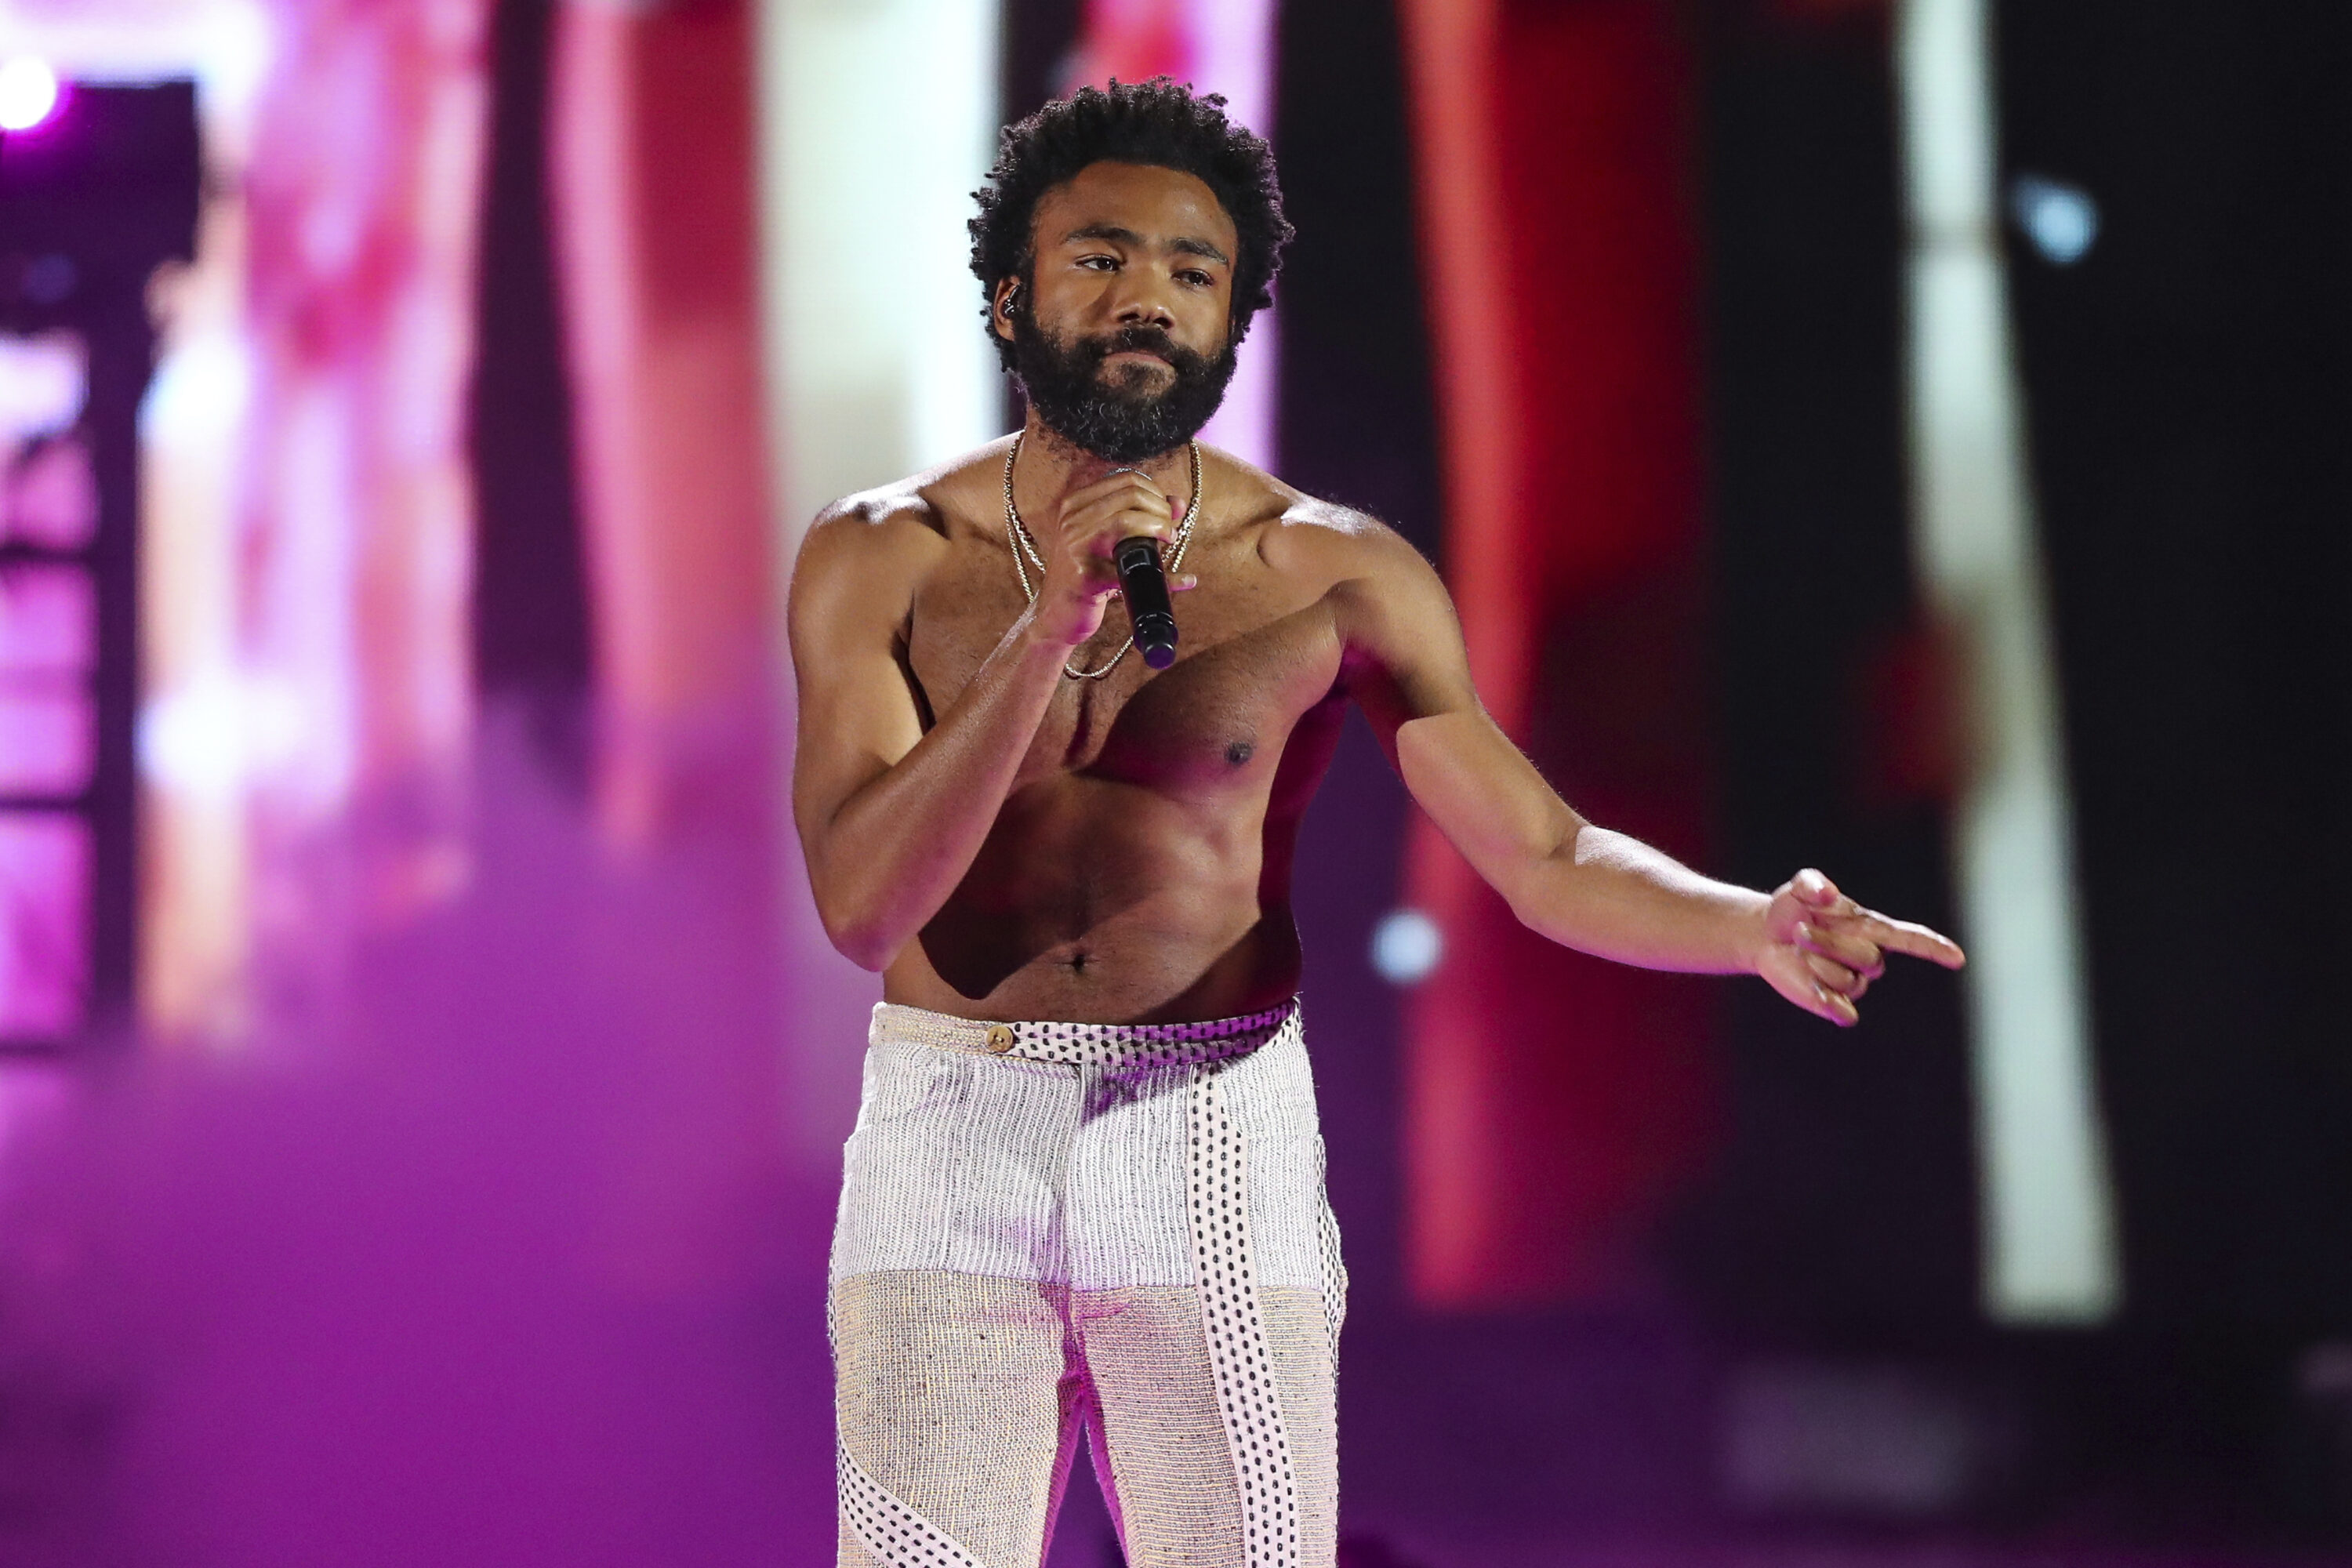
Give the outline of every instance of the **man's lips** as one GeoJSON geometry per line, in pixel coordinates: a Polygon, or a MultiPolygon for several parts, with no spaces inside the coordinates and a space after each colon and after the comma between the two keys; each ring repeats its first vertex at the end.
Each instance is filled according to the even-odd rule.
{"type": "Polygon", "coordinates": [[[1171,362],[1158,353],[1145,350],[1122,350],[1105,356],[1105,364],[1125,361],[1149,363],[1172,369],[1171,362]]]}

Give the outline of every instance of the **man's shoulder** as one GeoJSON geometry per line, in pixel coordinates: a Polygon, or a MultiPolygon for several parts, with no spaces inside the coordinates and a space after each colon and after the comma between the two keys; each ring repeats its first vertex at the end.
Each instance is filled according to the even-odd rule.
{"type": "Polygon", "coordinates": [[[822,509],[810,524],[803,548],[803,564],[833,559],[868,561],[903,557],[910,562],[926,558],[951,538],[959,520],[971,512],[986,489],[985,474],[1002,466],[1002,441],[905,478],[837,499],[822,509]]]}
{"type": "Polygon", "coordinates": [[[1268,507],[1268,521],[1260,537],[1260,554],[1273,566],[1324,578],[1335,584],[1426,566],[1415,547],[1388,522],[1369,511],[1311,494],[1279,480],[1270,480],[1275,494],[1268,507]]]}
{"type": "Polygon", "coordinates": [[[1317,496],[1239,463],[1239,472],[1263,481],[1265,487],[1257,537],[1258,556],[1271,569],[1318,595],[1334,609],[1345,641],[1392,648],[1434,637],[1441,645],[1451,618],[1451,601],[1439,574],[1417,546],[1387,521],[1363,510],[1317,496]]]}
{"type": "Polygon", "coordinates": [[[915,474],[837,499],[822,509],[811,524],[811,534],[823,531],[839,534],[920,531],[945,538],[957,517],[971,510],[975,500],[993,493],[994,476],[1002,468],[1005,441],[1001,439],[915,474]]]}
{"type": "Polygon", "coordinates": [[[796,579],[845,571],[863,574],[913,564],[942,545],[948,531],[940,511],[909,479],[838,498],[822,509],[809,525],[800,548],[796,579]]]}

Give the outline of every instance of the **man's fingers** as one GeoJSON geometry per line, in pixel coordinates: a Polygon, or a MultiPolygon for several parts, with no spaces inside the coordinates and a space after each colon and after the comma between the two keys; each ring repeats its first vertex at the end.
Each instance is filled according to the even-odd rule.
{"type": "Polygon", "coordinates": [[[1086,538],[1112,541],[1130,534],[1146,533],[1165,539],[1173,531],[1173,511],[1162,501],[1155,506],[1145,499],[1128,496],[1108,497],[1065,516],[1061,530],[1064,538],[1086,538]]]}
{"type": "Polygon", "coordinates": [[[1123,493],[1145,494],[1156,498],[1164,504],[1168,499],[1166,493],[1145,475],[1134,469],[1116,470],[1101,479],[1065,493],[1061,504],[1062,514],[1066,516],[1074,510],[1092,503],[1105,497],[1123,493]]]}
{"type": "MultiPolygon", "coordinates": [[[[1781,951],[1796,962],[1777,959],[1764,967],[1765,979],[1780,996],[1805,1010],[1842,1026],[1851,1026],[1860,1020],[1853,997],[1833,984],[1843,967],[1799,950],[1786,949],[1781,951]],[[1812,968],[1816,963],[1829,966],[1826,977],[1812,968]]],[[[1847,978],[1863,986],[1868,984],[1844,970],[1847,978]]]]}
{"type": "Polygon", "coordinates": [[[1797,945],[1866,975],[1874,980],[1886,972],[1886,959],[1880,957],[1877,945],[1853,933],[1807,921],[1797,928],[1797,945]]]}
{"type": "Polygon", "coordinates": [[[1790,890],[1800,901],[1812,907],[1825,909],[1836,905],[1843,897],[1827,877],[1817,869],[1809,868],[1800,871],[1790,883],[1790,890]]]}
{"type": "Polygon", "coordinates": [[[1893,920],[1865,910],[1861,915],[1860,929],[1881,948],[1936,963],[1951,970],[1964,966],[1967,956],[1956,942],[1931,929],[1913,922],[1893,920]]]}
{"type": "Polygon", "coordinates": [[[1064,511],[1057,531],[1061,540],[1108,552],[1119,538],[1141,534],[1169,541],[1176,528],[1175,511],[1164,496],[1123,489],[1064,511]]]}
{"type": "Polygon", "coordinates": [[[1118,543],[1127,537],[1152,537],[1165,545],[1173,534],[1173,523],[1165,516],[1129,510],[1069,520],[1059,542],[1054,548],[1055,552],[1072,557],[1085,575],[1116,581],[1112,560],[1118,543]]]}
{"type": "Polygon", "coordinates": [[[1868,987],[1870,976],[1817,953],[1809,952],[1804,955],[1807,966],[1820,985],[1851,998],[1858,999],[1868,987]]]}
{"type": "Polygon", "coordinates": [[[1793,939],[1801,948],[1826,956],[1843,965],[1874,978],[1884,973],[1884,961],[1878,948],[1862,936],[1807,921],[1797,926],[1793,939]]]}
{"type": "Polygon", "coordinates": [[[1060,501],[1057,515],[1066,521],[1084,512],[1107,506],[1115,508],[1132,505],[1161,510],[1173,510],[1170,496],[1158,487],[1136,475],[1119,475],[1070,492],[1060,501]]]}

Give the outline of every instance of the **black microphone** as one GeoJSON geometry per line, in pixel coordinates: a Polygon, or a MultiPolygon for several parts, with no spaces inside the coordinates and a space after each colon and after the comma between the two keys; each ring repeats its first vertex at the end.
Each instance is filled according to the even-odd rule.
{"type": "Polygon", "coordinates": [[[1113,560],[1131,622],[1134,640],[1147,665],[1155,669],[1165,669],[1174,663],[1178,632],[1156,539],[1147,536],[1133,536],[1122,540],[1115,546],[1113,560]]]}

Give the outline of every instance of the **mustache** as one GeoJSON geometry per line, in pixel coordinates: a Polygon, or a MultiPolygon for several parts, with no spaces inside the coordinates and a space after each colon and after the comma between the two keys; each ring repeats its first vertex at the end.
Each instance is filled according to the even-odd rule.
{"type": "Polygon", "coordinates": [[[1163,328],[1139,322],[1098,338],[1084,340],[1084,348],[1089,358],[1097,365],[1112,354],[1134,352],[1153,353],[1179,370],[1206,363],[1208,357],[1177,344],[1163,328]]]}
{"type": "Polygon", "coordinates": [[[1015,321],[1015,371],[1028,406],[1047,426],[1086,451],[1126,464],[1173,450],[1199,430],[1221,403],[1236,362],[1230,343],[1212,356],[1183,346],[1157,321],[1129,321],[1097,336],[1053,334],[1025,313],[1015,321]],[[1166,385],[1156,387],[1130,365],[1113,376],[1105,363],[1109,355],[1138,352],[1158,356],[1175,372],[1166,385]]]}

